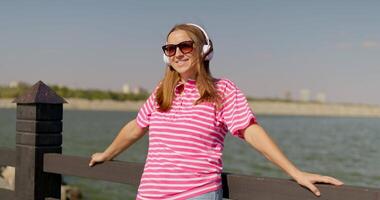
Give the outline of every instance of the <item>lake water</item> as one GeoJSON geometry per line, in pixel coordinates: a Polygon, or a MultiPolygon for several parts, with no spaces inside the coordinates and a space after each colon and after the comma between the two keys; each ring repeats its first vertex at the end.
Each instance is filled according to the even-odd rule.
{"type": "MultiPolygon", "coordinates": [[[[258,121],[274,139],[289,158],[297,166],[303,170],[337,177],[349,185],[380,188],[380,118],[358,118],[324,117],[278,116],[259,116],[258,121]]],[[[63,137],[63,153],[67,155],[73,155],[89,157],[92,153],[104,150],[110,143],[124,124],[136,116],[136,112],[92,111],[81,111],[65,110],[63,122],[64,126],[63,137]]],[[[227,135],[223,158],[225,171],[241,174],[269,177],[288,178],[285,174],[240,139],[227,135]]],[[[80,187],[86,199],[97,200],[105,200],[134,199],[137,188],[127,185],[67,176],[63,179],[70,184],[80,187]]],[[[15,109],[0,109],[0,146],[14,148],[15,140],[15,109]]],[[[148,139],[146,135],[129,149],[115,159],[125,161],[144,162],[147,150],[148,139]]]]}

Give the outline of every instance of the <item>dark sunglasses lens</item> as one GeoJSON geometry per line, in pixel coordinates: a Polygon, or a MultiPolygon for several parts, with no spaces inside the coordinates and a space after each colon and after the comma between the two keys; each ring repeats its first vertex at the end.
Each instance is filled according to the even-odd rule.
{"type": "Polygon", "coordinates": [[[174,45],[165,45],[163,48],[164,52],[166,56],[171,56],[175,55],[176,50],[176,46],[174,45]]]}
{"type": "Polygon", "coordinates": [[[185,54],[188,53],[192,52],[193,48],[193,42],[183,42],[179,44],[178,43],[178,47],[179,47],[181,52],[185,54]]]}
{"type": "Polygon", "coordinates": [[[162,48],[164,52],[165,55],[170,57],[175,55],[177,47],[178,47],[183,54],[189,53],[193,51],[193,41],[184,41],[186,42],[182,42],[176,45],[171,44],[165,45],[162,48]]]}

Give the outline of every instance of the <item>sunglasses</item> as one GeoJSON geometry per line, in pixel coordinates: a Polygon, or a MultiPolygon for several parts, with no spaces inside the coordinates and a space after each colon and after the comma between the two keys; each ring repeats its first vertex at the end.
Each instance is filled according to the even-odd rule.
{"type": "Polygon", "coordinates": [[[178,47],[180,51],[184,54],[185,54],[189,53],[193,51],[193,46],[194,42],[192,41],[186,41],[179,43],[175,45],[173,44],[169,44],[162,46],[162,49],[165,55],[169,57],[173,56],[177,53],[176,52],[177,47],[178,47]]]}

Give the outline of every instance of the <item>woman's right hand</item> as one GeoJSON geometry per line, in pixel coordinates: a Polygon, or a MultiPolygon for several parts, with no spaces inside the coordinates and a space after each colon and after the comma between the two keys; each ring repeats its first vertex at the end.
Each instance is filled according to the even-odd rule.
{"type": "Polygon", "coordinates": [[[90,159],[89,166],[91,167],[99,163],[105,162],[106,161],[111,160],[124,150],[126,149],[133,144],[144,135],[148,128],[140,128],[137,123],[135,118],[127,124],[121,129],[116,137],[113,141],[103,152],[99,153],[94,153],[91,157],[91,161],[90,159]]]}
{"type": "Polygon", "coordinates": [[[101,163],[108,160],[107,157],[104,152],[100,153],[94,153],[91,157],[91,161],[90,159],[89,166],[91,167],[98,163],[101,163]]]}

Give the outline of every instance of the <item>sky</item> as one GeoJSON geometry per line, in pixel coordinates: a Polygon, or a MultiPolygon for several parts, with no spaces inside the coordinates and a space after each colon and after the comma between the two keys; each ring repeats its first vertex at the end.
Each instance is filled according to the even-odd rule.
{"type": "Polygon", "coordinates": [[[312,98],[319,93],[324,93],[328,102],[366,103],[380,105],[380,77],[380,1],[370,0],[357,1],[351,0],[325,0],[313,1],[297,0],[206,1],[202,0],[188,1],[141,1],[51,0],[41,1],[1,0],[0,5],[0,84],[4,85],[12,81],[23,81],[32,84],[40,80],[48,84],[56,84],[85,89],[121,90],[122,86],[127,83],[133,87],[141,86],[151,91],[164,75],[165,66],[162,60],[161,46],[165,43],[167,32],[176,24],[189,22],[198,24],[204,27],[214,44],[214,56],[211,62],[211,70],[214,77],[227,78],[235,82],[247,96],[262,98],[282,97],[289,91],[294,99],[298,99],[301,90],[309,90],[312,98]]]}

